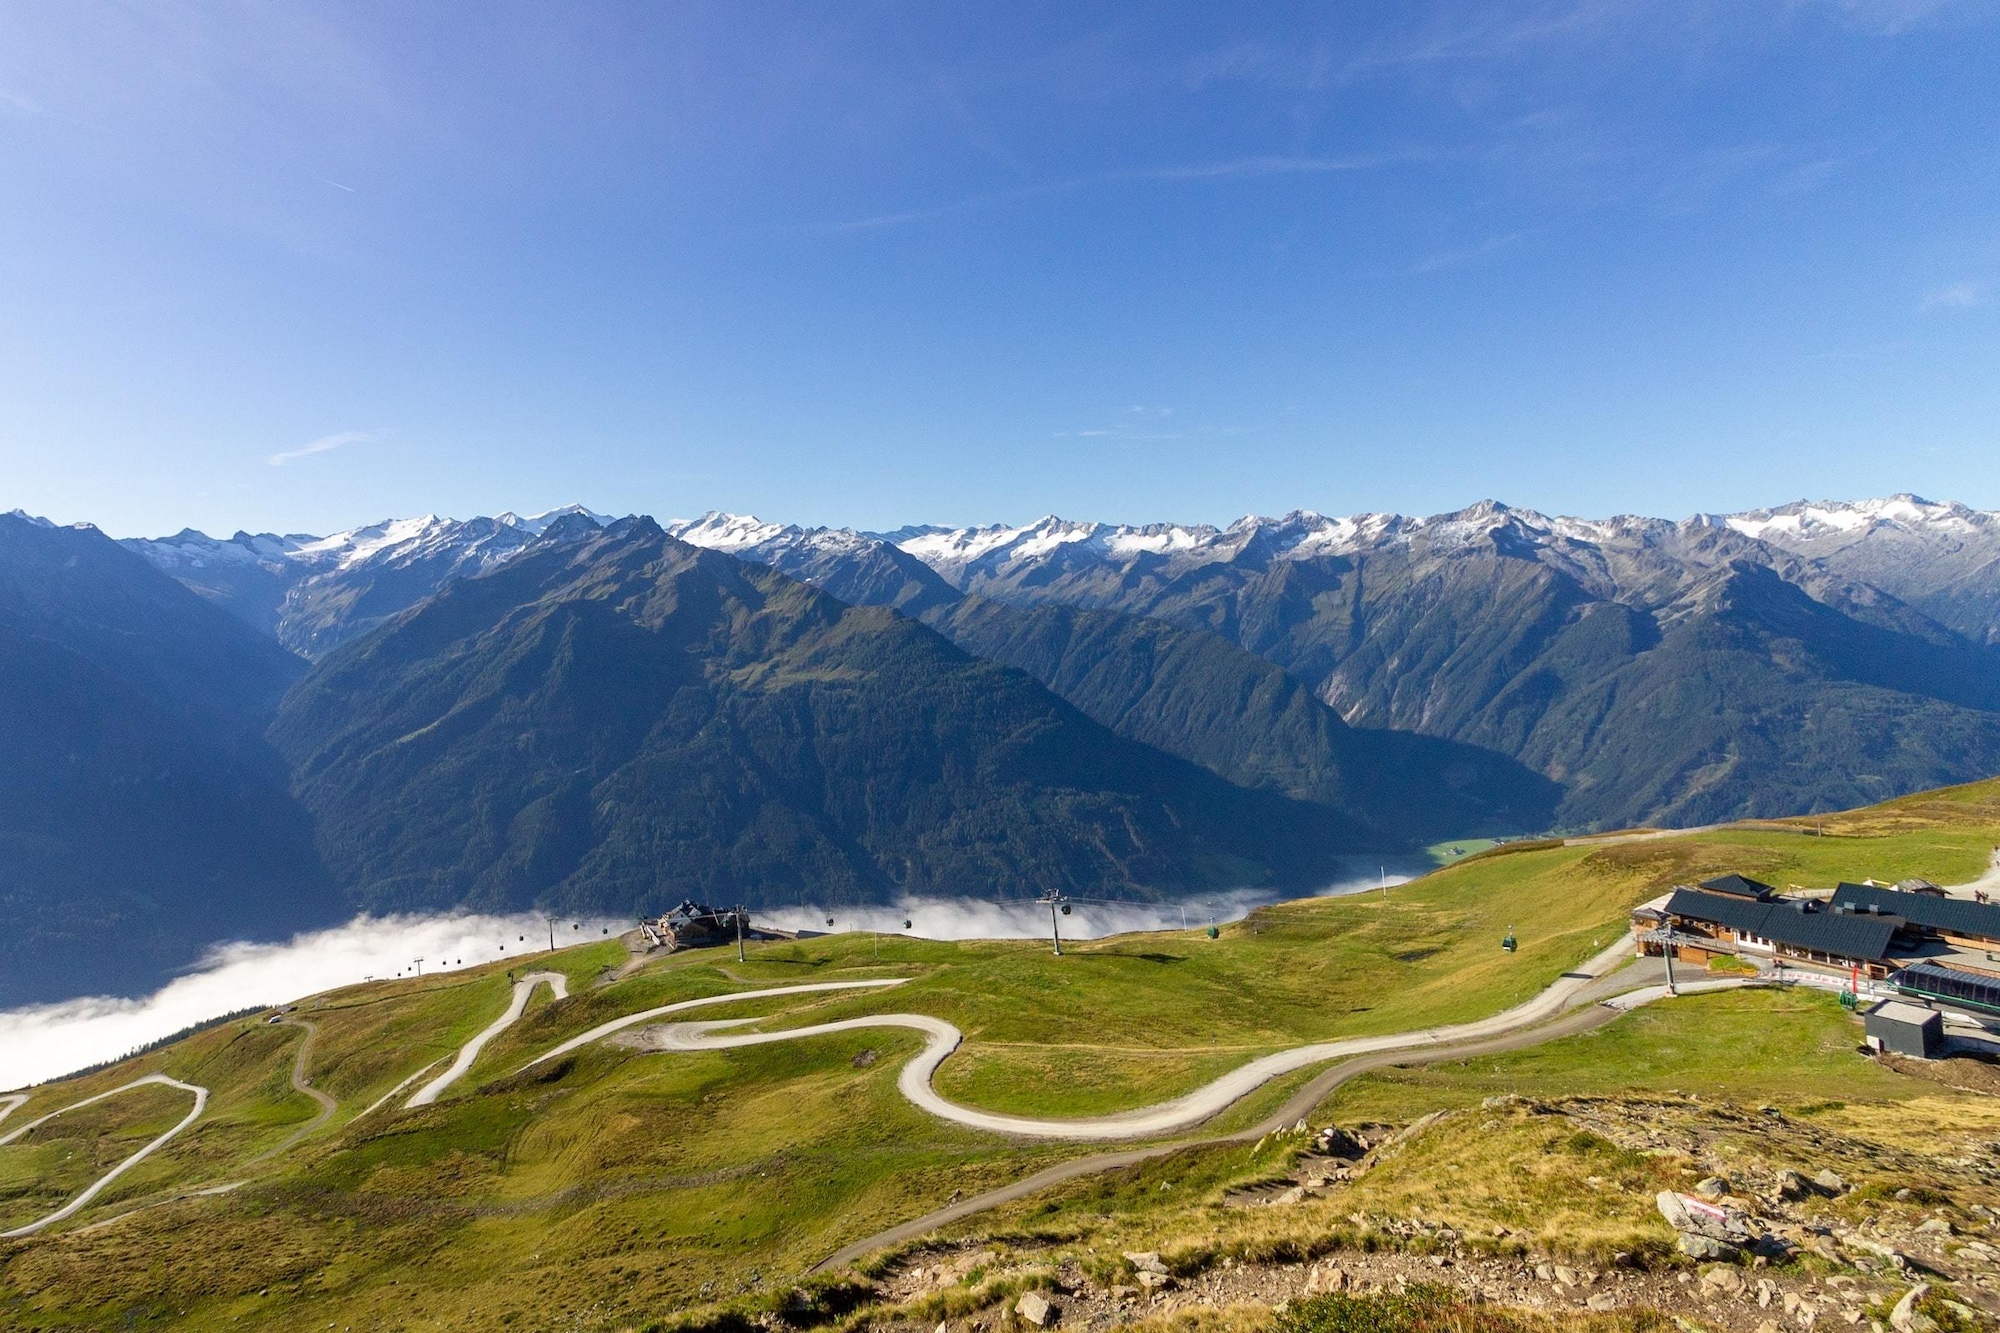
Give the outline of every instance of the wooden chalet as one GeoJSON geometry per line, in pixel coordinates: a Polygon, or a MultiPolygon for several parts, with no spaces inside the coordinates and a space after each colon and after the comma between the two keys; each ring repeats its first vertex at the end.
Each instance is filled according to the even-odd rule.
{"type": "Polygon", "coordinates": [[[1891,956],[1903,919],[1886,913],[1841,911],[1822,899],[1784,896],[1772,887],[1736,874],[1682,887],[1633,915],[1642,951],[1657,955],[1672,947],[1676,958],[1701,966],[1722,954],[1842,971],[1854,971],[1873,979],[1886,978],[1896,965],[1891,956]]]}

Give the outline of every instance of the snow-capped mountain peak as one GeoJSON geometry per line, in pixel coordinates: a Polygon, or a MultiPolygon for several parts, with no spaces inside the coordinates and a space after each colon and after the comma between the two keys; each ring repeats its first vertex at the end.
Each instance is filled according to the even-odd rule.
{"type": "Polygon", "coordinates": [[[493,522],[538,536],[557,520],[574,515],[586,518],[601,528],[616,520],[611,516],[599,513],[581,504],[573,503],[533,515],[521,516],[507,510],[494,516],[493,522]]]}
{"type": "Polygon", "coordinates": [[[698,518],[671,520],[662,526],[668,534],[696,546],[728,552],[744,551],[767,543],[801,535],[805,530],[795,525],[782,525],[765,521],[753,515],[739,515],[711,509],[698,518]]]}
{"type": "Polygon", "coordinates": [[[1975,510],[1958,503],[1936,503],[1906,492],[1892,496],[1853,502],[1799,501],[1772,509],[1756,510],[1709,519],[1748,536],[1784,545],[1821,543],[1841,540],[1876,529],[1894,529],[1905,533],[1926,532],[1963,535],[2000,526],[2000,514],[1975,510]]]}

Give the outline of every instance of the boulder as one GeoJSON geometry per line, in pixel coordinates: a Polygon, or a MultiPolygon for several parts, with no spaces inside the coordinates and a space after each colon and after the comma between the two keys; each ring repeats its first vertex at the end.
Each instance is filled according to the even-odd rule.
{"type": "Polygon", "coordinates": [[[1839,1174],[1829,1169],[1825,1169],[1816,1174],[1813,1179],[1813,1183],[1822,1189],[1836,1193],[1843,1192],[1847,1186],[1839,1174]]]}
{"type": "Polygon", "coordinates": [[[1730,1186],[1728,1181],[1718,1176],[1710,1176],[1700,1181],[1695,1187],[1695,1192],[1709,1199],[1716,1199],[1726,1196],[1730,1191],[1730,1186]]]}
{"type": "Polygon", "coordinates": [[[1015,1304],[1014,1311],[1019,1318],[1037,1328],[1046,1327],[1055,1322],[1056,1317],[1054,1308],[1048,1300],[1038,1292],[1030,1291],[1022,1295],[1015,1304]]]}
{"type": "Polygon", "coordinates": [[[1663,1190],[1656,1195],[1656,1205],[1658,1210],[1671,1227],[1678,1231],[1688,1230],[1692,1225],[1688,1212],[1679,1195],[1673,1191],[1663,1190]]]}
{"type": "Polygon", "coordinates": [[[1167,1273],[1141,1269],[1136,1275],[1136,1279],[1142,1289],[1149,1293],[1163,1290],[1171,1285],[1172,1279],[1167,1273]]]}
{"type": "Polygon", "coordinates": [[[1735,1245],[1695,1232],[1680,1232],[1677,1238],[1678,1248],[1685,1254],[1697,1260],[1710,1260],[1722,1262],[1732,1262],[1740,1257],[1740,1251],[1735,1245]]]}
{"type": "Polygon", "coordinates": [[[1138,1272],[1151,1272],[1164,1275],[1167,1271],[1158,1252],[1125,1252],[1123,1256],[1138,1272]]]}
{"type": "Polygon", "coordinates": [[[1917,1312],[1915,1307],[1931,1289],[1929,1283],[1918,1283],[1909,1289],[1891,1310],[1890,1324],[1899,1333],[1927,1333],[1918,1323],[1920,1319],[1935,1329],[1935,1323],[1917,1312]]]}
{"type": "Polygon", "coordinates": [[[1719,1266],[1708,1269],[1702,1274],[1701,1283],[1704,1289],[1719,1294],[1733,1296],[1745,1289],[1746,1281],[1736,1268],[1719,1266]]]}
{"type": "Polygon", "coordinates": [[[1779,1199],[1793,1201],[1803,1198],[1808,1192],[1807,1184],[1797,1171],[1786,1169],[1778,1172],[1776,1194],[1779,1199]]]}
{"type": "Polygon", "coordinates": [[[1617,1297],[1608,1291],[1590,1296],[1585,1303],[1587,1308],[1596,1312],[1605,1312],[1616,1308],[1618,1304],[1617,1297]]]}

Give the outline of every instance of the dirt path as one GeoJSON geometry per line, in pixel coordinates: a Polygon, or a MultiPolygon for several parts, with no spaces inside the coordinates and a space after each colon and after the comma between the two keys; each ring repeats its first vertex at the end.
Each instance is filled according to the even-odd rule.
{"type": "Polygon", "coordinates": [[[296,1053],[290,1076],[290,1082],[293,1089],[313,1099],[320,1107],[318,1114],[276,1146],[250,1159],[245,1166],[255,1165],[281,1154],[324,1125],[338,1109],[338,1102],[327,1093],[312,1086],[307,1077],[307,1067],[312,1047],[318,1036],[317,1026],[307,1019],[287,1019],[280,1026],[295,1026],[305,1030],[305,1035],[296,1053]]]}
{"type": "Polygon", "coordinates": [[[209,1092],[205,1087],[181,1082],[163,1074],[152,1074],[64,1107],[28,1123],[0,1138],[0,1147],[13,1142],[48,1121],[68,1111],[87,1106],[144,1085],[161,1084],[194,1094],[194,1105],[185,1118],[114,1167],[61,1208],[43,1218],[0,1234],[0,1239],[28,1236],[76,1214],[118,1178],[190,1126],[205,1110],[209,1092]]]}
{"type": "Polygon", "coordinates": [[[428,1105],[468,1071],[485,1045],[512,1026],[523,1014],[532,991],[539,984],[548,983],[557,1001],[568,997],[567,977],[559,973],[542,971],[527,974],[515,982],[510,1006],[500,1018],[465,1044],[455,1061],[444,1073],[413,1095],[405,1105],[406,1109],[428,1105]]]}
{"type": "MultiPolygon", "coordinates": [[[[1140,1148],[1090,1155],[1059,1163],[1006,1186],[974,1196],[847,1245],[806,1271],[817,1274],[844,1267],[879,1249],[909,1241],[964,1218],[1027,1197],[1055,1185],[1084,1176],[1101,1173],[1196,1146],[1250,1142],[1300,1122],[1335,1089],[1351,1079],[1382,1068],[1432,1063],[1507,1052],[1588,1031],[1612,1022],[1637,1005],[1587,1001],[1552,1021],[1489,1036],[1426,1047],[1375,1051],[1353,1057],[1321,1072],[1288,1098],[1275,1112],[1253,1126],[1235,1133],[1177,1140],[1140,1148]]],[[[1682,985],[1681,994],[1739,987],[1749,982],[1734,979],[1682,985]]],[[[1651,1000],[1667,998],[1664,986],[1649,986],[1637,993],[1651,1000]]],[[[1635,981],[1645,982],[1647,969],[1636,969],[1635,981]]]]}
{"type": "Polygon", "coordinates": [[[0,1122],[4,1122],[12,1112],[30,1100],[27,1094],[9,1094],[0,1097],[0,1122]]]}
{"type": "Polygon", "coordinates": [[[1947,892],[1954,897],[1971,898],[1975,892],[1985,892],[1991,895],[2000,895],[2000,847],[1995,847],[1988,869],[1979,877],[1964,884],[1947,886],[1947,892]]]}

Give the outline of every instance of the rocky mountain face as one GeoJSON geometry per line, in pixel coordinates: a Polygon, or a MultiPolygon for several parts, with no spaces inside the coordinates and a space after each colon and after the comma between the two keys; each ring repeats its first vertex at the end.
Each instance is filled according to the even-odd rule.
{"type": "Polygon", "coordinates": [[[592,529],[606,521],[577,505],[526,518],[509,513],[460,521],[435,516],[390,520],[326,537],[238,533],[224,541],[187,529],[168,538],[129,540],[123,543],[159,568],[302,656],[315,658],[429,596],[453,580],[497,567],[543,537],[552,527],[582,524],[592,529]]]}
{"type": "Polygon", "coordinates": [[[889,605],[915,615],[969,653],[1023,670],[1087,715],[1117,733],[1201,765],[1239,785],[1285,793],[1341,812],[1377,830],[1379,845],[1546,827],[1561,794],[1557,785],[1495,751],[1407,732],[1356,729],[1276,664],[1208,631],[1117,611],[1053,603],[1024,607],[956,590],[935,570],[884,538],[840,530],[774,525],[733,516],[710,515],[672,527],[683,539],[779,569],[855,605],[889,605]]]}
{"type": "Polygon", "coordinates": [[[851,606],[773,570],[679,542],[645,518],[556,541],[553,532],[491,573],[458,580],[395,621],[326,655],[289,695],[270,735],[289,761],[334,872],[373,905],[403,907],[560,905],[565,911],[659,908],[685,896],[755,903],[876,901],[906,892],[985,896],[1051,888],[1116,897],[1254,883],[1307,886],[1331,876],[1339,852],[1365,845],[1370,831],[1321,807],[1231,785],[1208,771],[1109,733],[1021,672],[970,657],[915,621],[886,608],[851,606]]]}
{"type": "Polygon", "coordinates": [[[1988,773],[2000,755],[2000,721],[1988,686],[2000,664],[1990,648],[1848,572],[1859,558],[1815,559],[1715,520],[1555,519],[1490,503],[1428,519],[1373,514],[1340,520],[1304,513],[1216,528],[1115,528],[1050,520],[1018,529],[921,530],[890,535],[959,588],[1025,607],[1058,604],[1122,611],[1220,635],[1286,669],[1355,725],[1412,730],[1501,751],[1566,786],[1557,821],[1566,826],[1678,823],[1838,806],[1988,773]]]}
{"type": "Polygon", "coordinates": [[[64,528],[15,514],[0,516],[0,925],[0,1007],[104,990],[129,993],[155,986],[218,939],[275,937],[338,920],[347,910],[314,853],[310,820],[289,794],[287,769],[261,736],[282,695],[305,665],[271,640],[206,602],[91,527],[64,528]]]}
{"type": "Polygon", "coordinates": [[[1975,510],[1961,504],[1932,502],[1904,494],[1860,503],[1807,502],[1705,520],[1821,563],[1832,570],[1887,592],[1968,638],[1985,643],[2000,642],[2000,513],[1975,510]]]}

